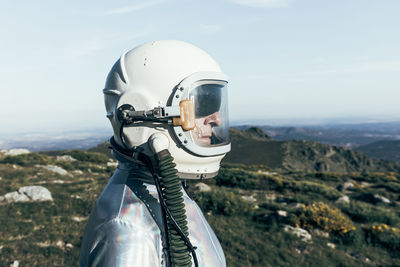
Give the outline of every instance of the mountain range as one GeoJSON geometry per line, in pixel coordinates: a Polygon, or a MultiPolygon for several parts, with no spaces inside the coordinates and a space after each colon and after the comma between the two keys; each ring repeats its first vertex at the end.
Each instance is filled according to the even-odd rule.
{"type": "Polygon", "coordinates": [[[278,170],[297,171],[338,172],[389,171],[400,171],[400,164],[393,161],[371,159],[364,153],[347,149],[342,147],[323,144],[312,141],[300,141],[296,140],[282,141],[275,141],[260,128],[252,127],[245,130],[231,129],[231,136],[232,148],[231,152],[227,154],[223,161],[228,163],[257,164],[265,165],[272,169],[278,170]]]}

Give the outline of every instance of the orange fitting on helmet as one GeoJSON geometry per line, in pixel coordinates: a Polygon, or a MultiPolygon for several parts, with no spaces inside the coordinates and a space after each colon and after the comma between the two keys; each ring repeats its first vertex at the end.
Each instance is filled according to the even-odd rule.
{"type": "Polygon", "coordinates": [[[194,104],[192,100],[183,100],[179,102],[180,110],[180,117],[174,117],[173,120],[173,125],[176,126],[181,126],[184,130],[188,131],[189,130],[193,130],[195,127],[195,119],[194,104]]]}

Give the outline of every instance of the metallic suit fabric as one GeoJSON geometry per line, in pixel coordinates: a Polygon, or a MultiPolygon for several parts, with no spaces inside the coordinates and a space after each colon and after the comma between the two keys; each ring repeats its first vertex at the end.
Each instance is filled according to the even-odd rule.
{"type": "MultiPolygon", "coordinates": [[[[112,266],[153,267],[164,266],[163,247],[165,240],[164,228],[157,191],[152,181],[151,175],[142,167],[129,162],[120,162],[119,166],[94,206],[86,227],[82,242],[80,262],[81,267],[92,266],[112,266]]],[[[226,266],[224,254],[217,238],[207,222],[197,204],[183,191],[184,195],[184,200],[189,229],[189,237],[196,250],[199,266],[213,267],[215,266],[222,267],[226,266]]]]}

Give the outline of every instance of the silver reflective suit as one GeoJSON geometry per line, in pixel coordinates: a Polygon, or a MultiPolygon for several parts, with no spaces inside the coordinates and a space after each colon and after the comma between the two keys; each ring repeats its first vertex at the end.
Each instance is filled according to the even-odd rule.
{"type": "MultiPolygon", "coordinates": [[[[158,194],[151,175],[146,168],[123,159],[119,159],[119,166],[95,204],[85,230],[82,242],[80,262],[81,266],[127,266],[148,267],[164,266],[163,244],[166,240],[160,205],[158,201],[158,194]]],[[[224,254],[217,238],[207,222],[197,204],[184,192],[184,200],[189,229],[189,237],[193,246],[197,247],[196,251],[199,266],[211,267],[215,266],[222,267],[226,266],[224,254]]]]}

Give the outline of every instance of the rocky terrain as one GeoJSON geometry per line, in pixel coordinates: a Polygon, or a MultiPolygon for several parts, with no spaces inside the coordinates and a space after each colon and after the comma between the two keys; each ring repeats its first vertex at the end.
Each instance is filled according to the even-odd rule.
{"type": "MultiPolygon", "coordinates": [[[[398,165],[379,165],[365,156],[351,155],[344,159],[341,149],[334,151],[348,167],[336,167],[329,162],[327,169],[315,169],[315,159],[309,159],[313,153],[315,158],[333,158],[331,147],[308,146],[307,142],[294,143],[287,151],[284,143],[272,140],[260,129],[252,129],[246,132],[233,132],[234,146],[232,150],[232,158],[225,161],[219,175],[215,179],[188,182],[188,193],[197,201],[220,240],[230,266],[400,266],[400,173],[389,168],[398,165]],[[233,158],[246,141],[255,156],[250,160],[241,154],[242,162],[235,162],[233,158]],[[369,169],[359,166],[374,166],[369,169]]],[[[82,234],[93,204],[116,167],[116,162],[111,159],[106,144],[102,144],[90,151],[56,151],[43,153],[13,152],[0,152],[0,262],[0,266],[77,266],[82,234]]]]}

